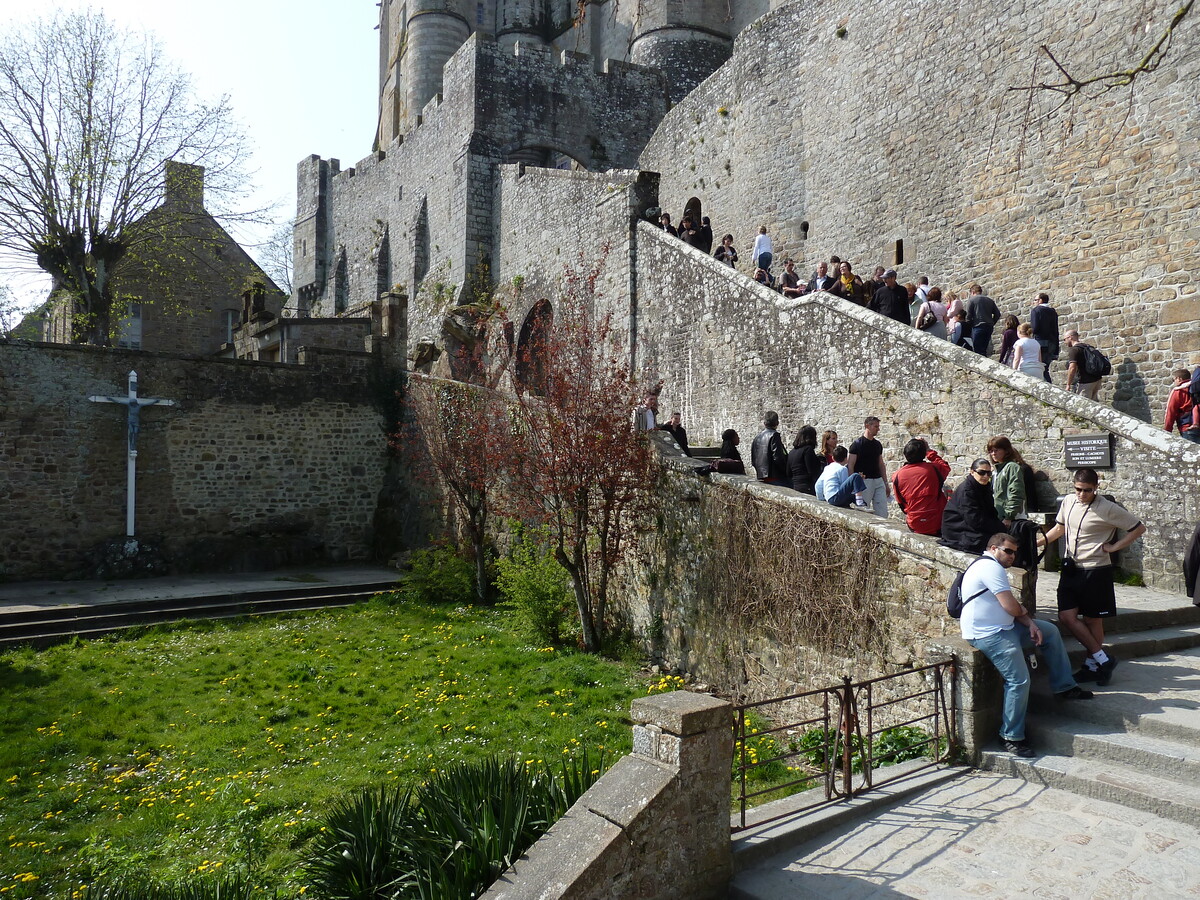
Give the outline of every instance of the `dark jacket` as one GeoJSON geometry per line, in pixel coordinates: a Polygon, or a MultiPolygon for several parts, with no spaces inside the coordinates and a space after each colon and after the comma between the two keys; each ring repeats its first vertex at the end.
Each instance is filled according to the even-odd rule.
{"type": "Polygon", "coordinates": [[[1185,582],[1187,594],[1193,598],[1193,605],[1200,606],[1200,584],[1198,584],[1198,575],[1200,575],[1200,524],[1198,524],[1192,536],[1185,554],[1184,563],[1185,582]]]}
{"type": "Polygon", "coordinates": [[[793,449],[788,453],[787,460],[788,475],[794,490],[815,496],[815,485],[817,480],[821,475],[825,466],[824,456],[817,456],[816,447],[811,444],[793,449]]]}
{"type": "Polygon", "coordinates": [[[994,534],[1007,531],[1003,523],[996,515],[992,493],[990,485],[981,484],[970,473],[955,490],[942,514],[941,544],[972,554],[982,554],[985,550],[988,539],[994,534]]]}
{"type": "Polygon", "coordinates": [[[774,479],[784,483],[787,479],[787,458],[779,432],[764,428],[753,440],[751,448],[751,463],[759,480],[774,479]]]}
{"type": "Polygon", "coordinates": [[[870,304],[870,308],[889,318],[908,325],[912,325],[907,290],[899,284],[890,287],[886,285],[876,291],[870,304]]]}
{"type": "Polygon", "coordinates": [[[673,428],[669,422],[661,427],[661,430],[669,434],[680,446],[686,456],[690,456],[690,450],[687,437],[686,429],[681,425],[673,428]]]}

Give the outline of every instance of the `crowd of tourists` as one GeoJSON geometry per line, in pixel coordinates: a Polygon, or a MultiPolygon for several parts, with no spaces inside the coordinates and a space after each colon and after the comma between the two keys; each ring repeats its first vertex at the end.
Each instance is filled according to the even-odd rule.
{"type": "MultiPolygon", "coordinates": [[[[1104,377],[1111,373],[1111,362],[1099,349],[1083,341],[1077,328],[1060,335],[1059,316],[1047,293],[1041,291],[1031,299],[1024,322],[1016,312],[1004,313],[978,282],[967,286],[964,297],[930,284],[928,276],[900,285],[896,270],[877,265],[867,281],[854,272],[851,262],[835,255],[819,264],[805,281],[788,258],[778,278],[770,272],[774,257],[773,244],[766,226],[760,226],[751,247],[752,279],[790,298],[823,291],[987,357],[991,355],[995,327],[1002,325],[997,357],[1000,363],[1035,378],[1051,382],[1051,364],[1060,358],[1063,343],[1066,347],[1065,389],[1092,400],[1098,400],[1104,377]]],[[[1200,399],[1200,365],[1190,374],[1183,370],[1173,372],[1174,383],[1164,425],[1169,432],[1177,427],[1184,438],[1200,444],[1200,415],[1192,411],[1200,399]]],[[[679,228],[673,227],[669,213],[662,213],[658,222],[662,229],[733,268],[740,260],[732,234],[725,234],[714,251],[711,219],[685,213],[679,228]]]]}

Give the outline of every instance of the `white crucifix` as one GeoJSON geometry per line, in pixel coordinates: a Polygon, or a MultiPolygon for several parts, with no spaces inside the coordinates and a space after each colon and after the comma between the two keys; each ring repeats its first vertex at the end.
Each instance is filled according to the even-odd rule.
{"type": "Polygon", "coordinates": [[[131,543],[134,539],[136,480],[137,439],[140,429],[140,409],[146,406],[176,406],[175,401],[158,398],[138,398],[138,377],[136,371],[130,371],[128,375],[128,394],[124,397],[115,397],[95,395],[87,397],[89,401],[97,403],[113,403],[127,406],[128,434],[126,520],[126,535],[131,543]]]}

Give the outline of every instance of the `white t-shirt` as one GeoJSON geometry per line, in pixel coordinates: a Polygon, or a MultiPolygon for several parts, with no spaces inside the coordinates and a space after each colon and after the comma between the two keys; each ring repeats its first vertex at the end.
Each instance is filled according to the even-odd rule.
{"type": "Polygon", "coordinates": [[[771,237],[767,234],[758,234],[755,239],[752,252],[753,262],[757,263],[758,258],[761,253],[773,253],[771,237]]]}
{"type": "Polygon", "coordinates": [[[962,597],[965,603],[960,620],[961,634],[965,640],[982,638],[1013,628],[1015,618],[1002,608],[997,598],[998,593],[1012,590],[1006,570],[999,562],[989,555],[971,564],[964,577],[962,584],[962,597]],[[980,592],[984,592],[967,603],[967,599],[980,592]]]}

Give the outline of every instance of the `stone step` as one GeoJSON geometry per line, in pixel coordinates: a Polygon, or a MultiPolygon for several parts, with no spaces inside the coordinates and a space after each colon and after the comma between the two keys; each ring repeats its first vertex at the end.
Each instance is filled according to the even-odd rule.
{"type": "MultiPolygon", "coordinates": [[[[1190,625],[1179,625],[1135,631],[1113,633],[1106,629],[1105,648],[1120,660],[1154,656],[1200,647],[1200,624],[1190,625]]],[[[1068,653],[1076,667],[1081,666],[1086,653],[1073,638],[1062,629],[1068,653]]]]}
{"type": "Polygon", "coordinates": [[[1031,706],[1031,721],[1061,723],[1063,730],[1070,731],[1080,721],[1116,732],[1123,732],[1181,743],[1192,748],[1200,748],[1200,705],[1195,686],[1200,683],[1200,648],[1192,648],[1154,656],[1121,658],[1110,685],[1101,687],[1088,684],[1084,686],[1095,690],[1096,698],[1090,701],[1059,702],[1050,697],[1044,678],[1035,678],[1031,706]]]}
{"type": "Polygon", "coordinates": [[[1031,759],[1020,759],[995,750],[982,753],[981,766],[992,771],[1022,778],[1030,782],[1067,790],[1084,796],[1116,803],[1200,828],[1200,789],[1193,784],[1141,772],[1132,767],[1105,761],[1050,754],[1031,759]]]}
{"type": "Polygon", "coordinates": [[[1039,752],[1125,766],[1145,774],[1182,781],[1186,784],[1200,785],[1200,744],[1125,732],[1121,727],[1088,722],[1082,719],[1032,715],[1027,722],[1027,738],[1039,752]]]}

